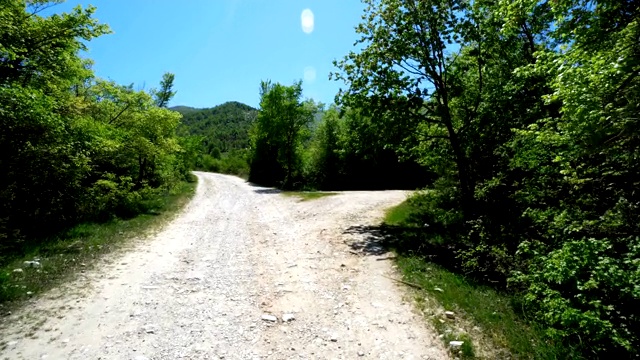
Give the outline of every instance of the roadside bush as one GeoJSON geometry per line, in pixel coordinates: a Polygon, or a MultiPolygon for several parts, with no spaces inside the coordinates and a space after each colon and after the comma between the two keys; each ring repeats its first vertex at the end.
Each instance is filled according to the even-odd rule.
{"type": "Polygon", "coordinates": [[[527,241],[520,246],[520,254],[528,259],[528,265],[520,272],[515,272],[511,282],[516,286],[524,287],[523,303],[533,311],[533,315],[550,326],[547,331],[553,339],[583,345],[587,353],[598,354],[606,351],[609,356],[619,358],[636,352],[639,344],[640,324],[639,312],[640,304],[640,237],[631,237],[617,240],[605,239],[583,238],[565,241],[558,249],[548,252],[544,251],[546,245],[527,241]]]}
{"type": "Polygon", "coordinates": [[[104,221],[116,217],[129,218],[142,213],[148,213],[163,206],[163,198],[166,192],[163,188],[153,188],[145,184],[139,188],[130,177],[124,176],[117,178],[112,174],[107,174],[106,179],[98,180],[90,190],[87,195],[92,201],[87,201],[92,207],[86,210],[86,213],[93,214],[93,218],[87,220],[97,220],[104,221]]]}
{"type": "Polygon", "coordinates": [[[235,150],[221,155],[220,158],[216,158],[208,154],[201,154],[195,168],[200,170],[219,173],[235,175],[240,177],[247,178],[249,174],[249,164],[247,158],[248,154],[246,150],[235,150]]]}
{"type": "Polygon", "coordinates": [[[96,78],[91,69],[91,62],[79,56],[87,41],[109,32],[109,28],[93,18],[95,7],[75,8],[68,13],[41,16],[42,2],[18,0],[4,3],[0,8],[0,155],[0,253],[17,251],[32,239],[41,239],[83,221],[111,218],[115,216],[128,217],[155,209],[166,192],[187,178],[194,160],[193,141],[178,139],[176,130],[180,122],[180,114],[165,108],[172,95],[173,74],[166,73],[161,84],[162,90],[149,93],[96,78]]]}

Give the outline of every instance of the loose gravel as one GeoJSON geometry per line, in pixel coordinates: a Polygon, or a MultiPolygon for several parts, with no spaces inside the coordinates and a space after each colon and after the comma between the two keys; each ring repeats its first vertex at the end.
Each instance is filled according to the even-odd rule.
{"type": "Polygon", "coordinates": [[[388,278],[397,276],[388,259],[389,255],[364,232],[351,230],[379,222],[385,209],[402,201],[407,196],[403,191],[347,192],[310,201],[283,196],[276,190],[254,186],[234,177],[208,173],[196,173],[199,179],[196,195],[176,219],[146,239],[137,239],[130,250],[104,258],[95,269],[88,271],[73,282],[44,294],[5,319],[0,328],[0,359],[357,359],[448,359],[449,355],[434,332],[406,299],[404,289],[388,278]]]}

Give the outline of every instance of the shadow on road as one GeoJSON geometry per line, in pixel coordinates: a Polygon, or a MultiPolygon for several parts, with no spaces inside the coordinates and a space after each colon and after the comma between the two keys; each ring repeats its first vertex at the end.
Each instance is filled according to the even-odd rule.
{"type": "Polygon", "coordinates": [[[373,226],[352,226],[344,230],[343,234],[356,235],[356,239],[348,243],[351,248],[366,255],[378,256],[393,251],[399,254],[408,255],[418,255],[438,263],[442,264],[446,267],[454,263],[455,248],[451,245],[443,243],[436,243],[430,239],[429,233],[417,228],[385,225],[373,226]]]}
{"type": "Polygon", "coordinates": [[[245,183],[252,187],[254,192],[258,194],[278,194],[282,193],[282,190],[275,188],[267,187],[248,181],[245,183]]]}
{"type": "Polygon", "coordinates": [[[254,189],[253,191],[258,194],[278,194],[282,193],[282,191],[278,189],[268,188],[257,188],[259,189],[254,189]]]}
{"type": "Polygon", "coordinates": [[[390,234],[381,227],[379,226],[364,226],[361,225],[357,226],[352,226],[346,229],[342,234],[357,235],[360,239],[349,242],[348,245],[355,251],[368,255],[378,256],[383,255],[389,252],[388,246],[390,234]]]}

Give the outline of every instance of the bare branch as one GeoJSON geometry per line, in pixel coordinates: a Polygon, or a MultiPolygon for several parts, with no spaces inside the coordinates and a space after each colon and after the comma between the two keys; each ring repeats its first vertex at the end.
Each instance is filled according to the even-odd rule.
{"type": "Polygon", "coordinates": [[[404,70],[411,74],[418,76],[425,76],[425,74],[421,72],[420,71],[420,70],[414,67],[409,64],[406,64],[407,67],[406,68],[404,64],[403,66],[403,62],[400,60],[401,61],[397,61],[396,65],[400,67],[404,70]]]}

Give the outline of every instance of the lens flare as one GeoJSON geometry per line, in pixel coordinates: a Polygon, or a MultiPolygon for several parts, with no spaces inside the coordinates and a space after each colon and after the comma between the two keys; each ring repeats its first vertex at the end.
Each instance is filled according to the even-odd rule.
{"type": "Polygon", "coordinates": [[[308,34],[312,33],[314,29],[314,22],[315,24],[314,16],[313,12],[309,9],[305,9],[302,11],[301,18],[301,25],[303,32],[307,33],[308,34]]]}
{"type": "Polygon", "coordinates": [[[305,66],[304,73],[304,77],[303,77],[305,82],[312,83],[316,80],[316,71],[314,67],[310,66],[306,67],[305,66]]]}

